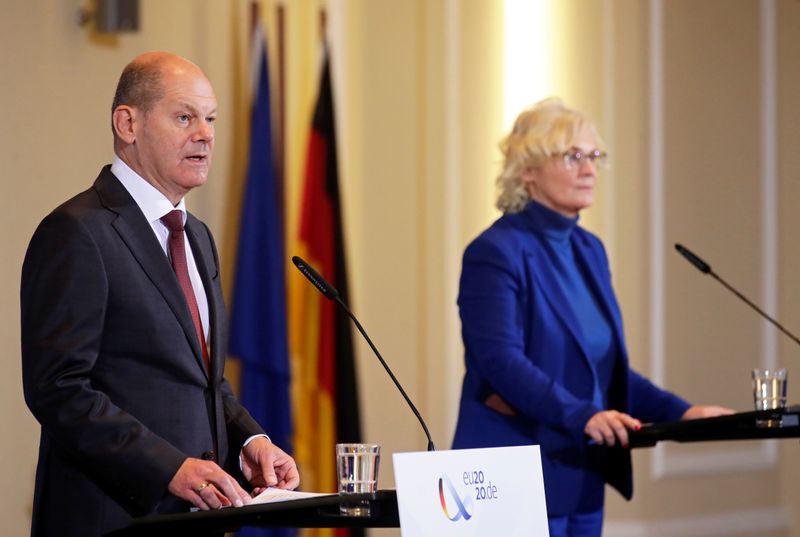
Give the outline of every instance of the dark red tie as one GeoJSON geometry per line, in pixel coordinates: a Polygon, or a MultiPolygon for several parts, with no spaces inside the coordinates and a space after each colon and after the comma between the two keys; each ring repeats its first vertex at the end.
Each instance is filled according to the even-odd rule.
{"type": "Polygon", "coordinates": [[[198,306],[189,275],[185,247],[185,237],[182,211],[174,210],[161,218],[161,220],[169,230],[168,244],[171,263],[189,307],[202,352],[203,358],[207,371],[210,371],[210,362],[198,306]]]}

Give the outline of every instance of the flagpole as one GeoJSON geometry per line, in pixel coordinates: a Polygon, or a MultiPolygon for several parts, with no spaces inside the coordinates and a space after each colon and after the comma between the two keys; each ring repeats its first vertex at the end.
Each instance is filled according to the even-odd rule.
{"type": "Polygon", "coordinates": [[[281,1],[276,7],[277,37],[277,92],[277,124],[275,146],[277,185],[277,194],[279,202],[280,218],[284,225],[284,230],[288,230],[285,193],[287,181],[285,167],[286,155],[286,47],[285,7],[281,1]]]}

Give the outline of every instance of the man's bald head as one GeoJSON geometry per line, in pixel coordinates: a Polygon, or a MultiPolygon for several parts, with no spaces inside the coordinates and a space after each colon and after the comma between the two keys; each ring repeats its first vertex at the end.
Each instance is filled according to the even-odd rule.
{"type": "MultiPolygon", "coordinates": [[[[121,105],[125,105],[136,108],[147,114],[156,102],[162,98],[165,92],[164,75],[168,70],[173,69],[195,70],[202,73],[199,67],[183,57],[165,52],[154,51],[141,54],[132,60],[124,69],[119,80],[112,105],[112,117],[115,110],[121,105]]],[[[116,137],[116,132],[112,123],[112,131],[116,137]]]]}
{"type": "Polygon", "coordinates": [[[185,59],[175,55],[161,52],[150,52],[135,58],[123,71],[112,114],[115,154],[132,170],[162,193],[175,205],[193,188],[206,183],[213,154],[215,132],[214,125],[217,115],[217,103],[211,83],[199,67],[185,59]]]}

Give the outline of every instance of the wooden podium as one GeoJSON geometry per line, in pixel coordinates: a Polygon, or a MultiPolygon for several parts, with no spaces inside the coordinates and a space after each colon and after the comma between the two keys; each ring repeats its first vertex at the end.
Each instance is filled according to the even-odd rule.
{"type": "Polygon", "coordinates": [[[657,442],[666,440],[680,442],[722,441],[733,440],[791,438],[800,437],[800,404],[786,408],[738,413],[727,416],[645,425],[638,431],[629,431],[630,448],[654,447],[657,442]]]}
{"type": "Polygon", "coordinates": [[[395,490],[383,490],[373,494],[352,495],[354,498],[368,500],[370,505],[370,516],[364,517],[345,516],[339,513],[339,495],[335,494],[304,499],[217,510],[165,515],[155,515],[133,519],[127,527],[108,533],[106,537],[162,536],[189,535],[199,537],[237,531],[243,527],[400,527],[395,490]]]}

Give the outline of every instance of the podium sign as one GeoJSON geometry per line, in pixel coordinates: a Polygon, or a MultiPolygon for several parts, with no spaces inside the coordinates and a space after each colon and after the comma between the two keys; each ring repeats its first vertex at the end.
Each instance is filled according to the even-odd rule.
{"type": "Polygon", "coordinates": [[[495,535],[507,537],[549,536],[540,452],[538,445],[511,447],[406,453],[395,453],[393,459],[401,533],[403,537],[431,537],[466,536],[485,537],[495,535]]]}

